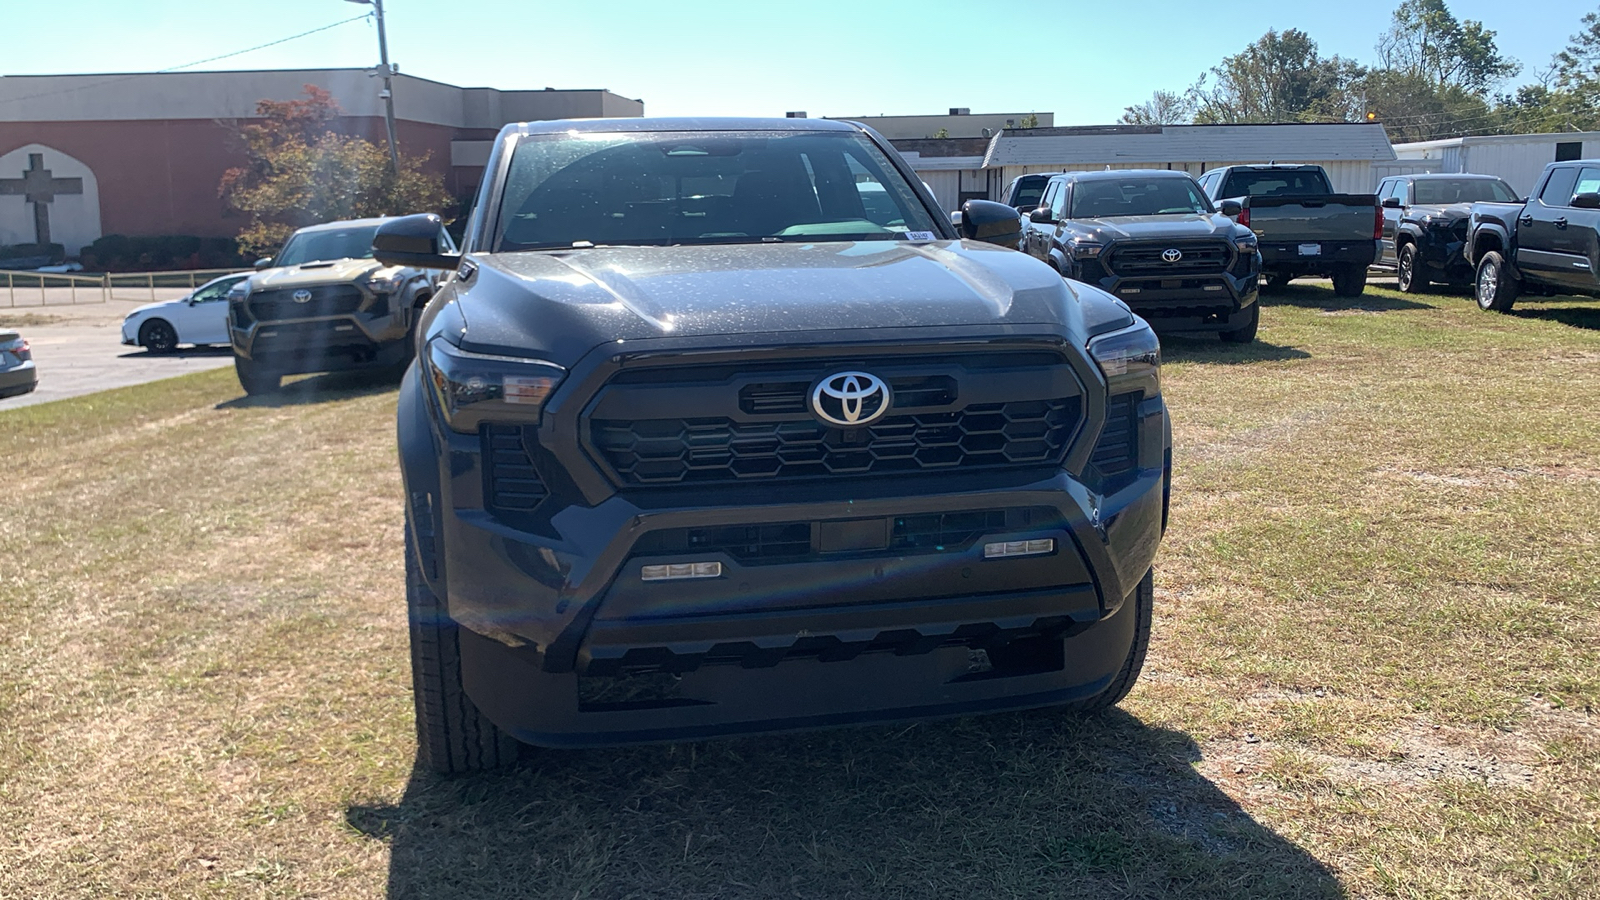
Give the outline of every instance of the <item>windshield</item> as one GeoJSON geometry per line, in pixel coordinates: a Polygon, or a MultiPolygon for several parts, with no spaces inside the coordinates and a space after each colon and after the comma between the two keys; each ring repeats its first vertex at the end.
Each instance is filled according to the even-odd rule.
{"type": "Polygon", "coordinates": [[[498,251],[527,250],[593,245],[660,245],[764,242],[790,240],[893,240],[937,235],[935,224],[910,185],[870,141],[855,132],[645,132],[535,136],[522,140],[514,151],[500,208],[498,251]]]}
{"type": "Polygon", "coordinates": [[[1518,197],[1508,185],[1497,179],[1419,179],[1414,182],[1415,204],[1449,204],[1469,202],[1518,202],[1518,197]]]}
{"type": "Polygon", "coordinates": [[[273,262],[275,266],[285,267],[314,262],[351,258],[356,259],[373,258],[372,241],[379,225],[369,225],[333,230],[300,231],[292,235],[273,262]]]}
{"type": "Polygon", "coordinates": [[[1214,210],[1192,179],[1167,177],[1145,178],[1135,176],[1119,179],[1111,178],[1079,181],[1074,185],[1069,218],[1094,218],[1167,214],[1209,214],[1214,210]]]}
{"type": "Polygon", "coordinates": [[[1226,191],[1231,196],[1246,196],[1315,195],[1331,193],[1331,188],[1324,174],[1320,170],[1306,169],[1302,170],[1237,170],[1228,177],[1226,191]]]}

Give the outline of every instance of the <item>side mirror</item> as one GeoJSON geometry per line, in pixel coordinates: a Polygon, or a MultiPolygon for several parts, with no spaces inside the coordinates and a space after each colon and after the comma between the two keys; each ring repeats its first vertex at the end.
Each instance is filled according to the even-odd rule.
{"type": "Polygon", "coordinates": [[[460,261],[460,255],[441,252],[439,238],[442,228],[442,219],[432,213],[405,216],[394,219],[380,226],[373,239],[374,258],[385,265],[434,269],[455,269],[460,261]]]}
{"type": "Polygon", "coordinates": [[[1231,218],[1236,218],[1243,212],[1243,204],[1238,200],[1234,199],[1222,200],[1219,206],[1219,211],[1224,215],[1231,218]]]}
{"type": "Polygon", "coordinates": [[[1056,220],[1052,217],[1050,207],[1039,207],[1032,210],[1028,213],[1028,218],[1030,222],[1038,224],[1056,224],[1056,220]]]}
{"type": "Polygon", "coordinates": [[[252,266],[258,270],[266,269],[272,266],[274,259],[269,257],[257,259],[252,266]]]}
{"type": "Polygon", "coordinates": [[[1021,218],[1014,208],[997,202],[981,200],[968,200],[962,206],[960,232],[963,238],[985,242],[1014,249],[1018,247],[1021,236],[1021,218]]]}
{"type": "Polygon", "coordinates": [[[1600,209],[1600,193],[1592,192],[1577,193],[1571,198],[1570,205],[1575,208],[1586,209],[1600,209]]]}
{"type": "Polygon", "coordinates": [[[1398,197],[1386,197],[1381,202],[1381,207],[1389,209],[1398,209],[1402,208],[1402,203],[1398,197]]]}

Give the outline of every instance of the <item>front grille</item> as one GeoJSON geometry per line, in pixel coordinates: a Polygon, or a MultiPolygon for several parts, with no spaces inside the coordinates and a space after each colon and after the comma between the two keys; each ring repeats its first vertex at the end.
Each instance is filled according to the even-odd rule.
{"type": "Polygon", "coordinates": [[[1226,243],[1215,241],[1177,241],[1173,242],[1146,242],[1114,245],[1105,261],[1106,267],[1119,277],[1167,275],[1171,276],[1220,273],[1226,271],[1233,258],[1226,243]],[[1169,262],[1162,256],[1169,250],[1177,250],[1182,257],[1175,262],[1169,262]]]}
{"type": "Polygon", "coordinates": [[[548,492],[524,444],[520,427],[505,425],[485,425],[481,435],[485,476],[485,491],[488,505],[491,510],[509,513],[523,513],[531,511],[547,496],[548,492]]]}
{"type": "Polygon", "coordinates": [[[829,427],[813,418],[743,423],[724,417],[635,420],[592,420],[592,443],[626,485],[728,482],[762,479],[980,469],[1023,465],[1060,464],[1079,418],[1079,398],[1067,398],[974,404],[958,411],[886,417],[873,425],[848,430],[829,427]]]}
{"type": "Polygon", "coordinates": [[[356,312],[361,306],[364,296],[358,287],[348,284],[314,286],[307,288],[290,288],[262,291],[251,294],[248,299],[250,311],[256,320],[266,321],[346,315],[356,312]],[[311,297],[305,302],[297,302],[293,296],[301,290],[310,291],[311,297]]]}
{"type": "Polygon", "coordinates": [[[1113,396],[1108,401],[1106,423],[1091,455],[1091,464],[1103,475],[1109,476],[1121,474],[1133,469],[1137,462],[1137,407],[1141,394],[1136,392],[1113,396]]]}
{"type": "MultiPolygon", "coordinates": [[[[817,533],[827,522],[788,522],[767,524],[661,529],[647,533],[634,545],[633,556],[647,556],[722,553],[747,564],[802,561],[823,556],[817,533]]],[[[879,552],[897,555],[963,551],[983,536],[1008,530],[1037,529],[1059,525],[1060,515],[1049,509],[1027,509],[971,511],[892,517],[889,522],[887,544],[879,552]]]]}

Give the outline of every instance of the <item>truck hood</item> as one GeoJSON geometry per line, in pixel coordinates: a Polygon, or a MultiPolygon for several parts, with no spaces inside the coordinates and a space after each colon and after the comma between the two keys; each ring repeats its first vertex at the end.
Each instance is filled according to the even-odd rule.
{"type": "Polygon", "coordinates": [[[1233,221],[1221,215],[1187,214],[1183,215],[1153,215],[1074,219],[1071,224],[1077,234],[1106,243],[1121,240],[1172,240],[1231,236],[1235,227],[1233,221]]]}
{"type": "Polygon", "coordinates": [[[1408,211],[1413,218],[1420,218],[1426,216],[1452,221],[1470,217],[1473,203],[1456,203],[1454,204],[1413,204],[1408,211]]]}
{"type": "Polygon", "coordinates": [[[454,292],[464,329],[458,337],[462,348],[478,352],[535,355],[567,366],[601,343],[658,338],[752,334],[758,341],[789,333],[891,328],[1031,325],[1048,324],[1066,334],[1084,334],[1097,323],[1126,318],[1126,311],[1099,290],[1063,281],[1049,266],[1013,250],[963,240],[920,243],[870,241],[676,247],[622,247],[473,256],[479,272],[454,292]]]}
{"type": "Polygon", "coordinates": [[[301,265],[266,269],[250,276],[249,282],[251,292],[355,281],[363,275],[383,268],[382,264],[373,259],[341,259],[339,260],[310,262],[301,265]]]}

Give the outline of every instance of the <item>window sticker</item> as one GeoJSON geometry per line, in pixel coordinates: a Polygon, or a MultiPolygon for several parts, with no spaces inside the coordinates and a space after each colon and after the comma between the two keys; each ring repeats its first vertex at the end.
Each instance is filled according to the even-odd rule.
{"type": "Polygon", "coordinates": [[[937,239],[936,233],[929,231],[907,231],[905,234],[906,239],[910,241],[932,241],[937,239]]]}

